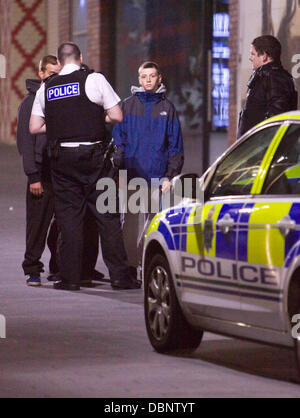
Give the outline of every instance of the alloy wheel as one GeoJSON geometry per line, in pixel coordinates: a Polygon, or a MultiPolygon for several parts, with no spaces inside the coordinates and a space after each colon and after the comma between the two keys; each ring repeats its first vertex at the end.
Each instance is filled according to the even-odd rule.
{"type": "Polygon", "coordinates": [[[170,290],[168,274],[166,270],[161,266],[156,266],[151,273],[150,279],[148,285],[148,316],[150,328],[152,333],[156,340],[161,341],[166,335],[168,331],[169,327],[171,314],[170,303],[170,290]]]}

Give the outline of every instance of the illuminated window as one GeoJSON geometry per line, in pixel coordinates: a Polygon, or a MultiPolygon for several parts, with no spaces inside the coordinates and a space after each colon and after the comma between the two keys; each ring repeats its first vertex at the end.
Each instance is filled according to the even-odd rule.
{"type": "MultiPolygon", "coordinates": [[[[213,31],[212,54],[212,78],[214,87],[212,93],[212,108],[213,106],[212,126],[213,130],[226,129],[229,124],[229,92],[230,74],[228,65],[228,61],[230,56],[230,51],[228,43],[229,39],[229,30],[230,18],[228,12],[223,11],[214,13],[213,18],[213,31]]],[[[224,10],[226,2],[222,1],[224,10]]]]}
{"type": "Polygon", "coordinates": [[[86,60],[87,46],[87,0],[72,0],[72,41],[78,45],[82,53],[84,62],[86,60]]]}

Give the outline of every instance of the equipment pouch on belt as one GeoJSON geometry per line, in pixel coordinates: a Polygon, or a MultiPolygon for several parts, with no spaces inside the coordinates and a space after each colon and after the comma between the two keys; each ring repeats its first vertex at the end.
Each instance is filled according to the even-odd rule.
{"type": "Polygon", "coordinates": [[[58,151],[59,151],[60,144],[59,140],[57,140],[53,142],[55,143],[51,143],[49,144],[47,149],[49,158],[51,159],[52,158],[57,159],[58,155],[58,151]]]}

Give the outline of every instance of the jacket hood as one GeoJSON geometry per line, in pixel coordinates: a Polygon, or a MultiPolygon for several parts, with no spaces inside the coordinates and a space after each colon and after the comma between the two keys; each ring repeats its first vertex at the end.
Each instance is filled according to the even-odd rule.
{"type": "MultiPolygon", "coordinates": [[[[133,95],[137,93],[141,93],[145,92],[144,88],[140,86],[139,87],[135,86],[132,86],[131,88],[131,92],[133,95]]],[[[151,93],[153,94],[162,93],[166,93],[166,86],[165,88],[164,84],[160,84],[159,88],[158,89],[155,93],[151,93]]]]}
{"type": "Polygon", "coordinates": [[[41,85],[41,80],[35,79],[27,79],[26,82],[26,88],[30,94],[35,94],[40,87],[41,85]]]}

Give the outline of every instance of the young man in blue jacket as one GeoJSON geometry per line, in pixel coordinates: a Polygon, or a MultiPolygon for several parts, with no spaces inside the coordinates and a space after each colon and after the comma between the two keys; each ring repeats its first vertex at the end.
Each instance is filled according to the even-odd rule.
{"type": "MultiPolygon", "coordinates": [[[[138,71],[138,76],[140,87],[131,87],[132,96],[125,100],[122,107],[124,117],[123,121],[115,126],[113,133],[114,143],[118,149],[117,154],[122,154],[124,159],[124,167],[127,171],[128,181],[134,178],[144,178],[149,186],[154,179],[163,179],[161,186],[162,193],[169,191],[171,186],[170,180],[180,173],[184,162],[182,135],[180,123],[175,107],[165,96],[166,89],[162,82],[162,75],[157,63],[148,61],[142,64],[138,71]]],[[[154,215],[149,213],[145,216],[141,214],[132,214],[129,210],[124,214],[123,235],[130,266],[137,268],[141,261],[143,237],[147,224],[154,215]]]]}

